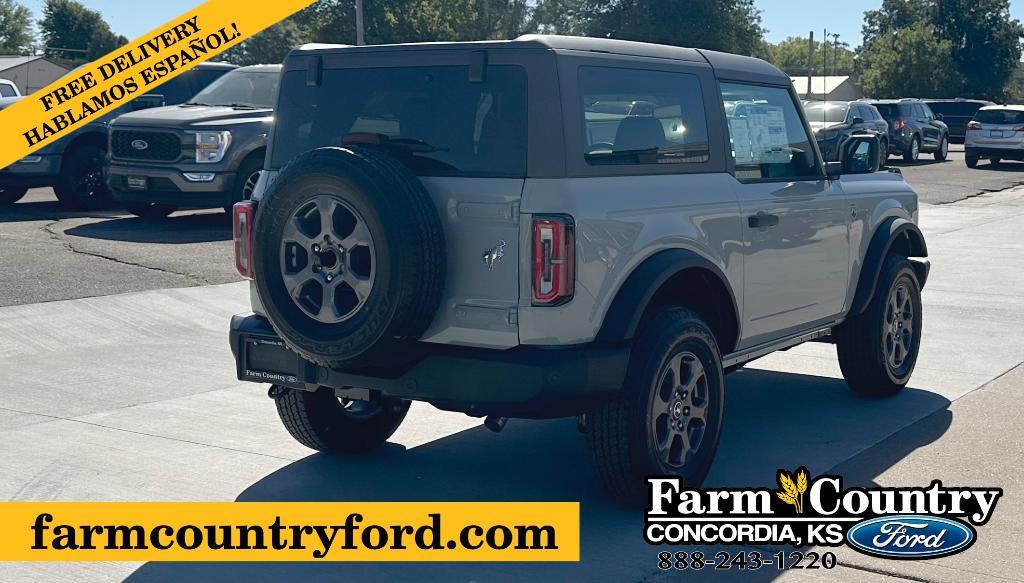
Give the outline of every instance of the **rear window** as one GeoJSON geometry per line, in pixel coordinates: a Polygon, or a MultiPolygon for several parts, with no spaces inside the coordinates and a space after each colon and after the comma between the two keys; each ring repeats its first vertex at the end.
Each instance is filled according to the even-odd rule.
{"type": "Polygon", "coordinates": [[[1024,124],[1024,111],[1004,109],[999,109],[995,110],[984,110],[978,111],[974,121],[984,124],[1002,125],[1019,124],[1024,124]]]}
{"type": "Polygon", "coordinates": [[[915,117],[913,111],[913,105],[905,103],[901,104],[887,103],[889,104],[875,104],[875,106],[881,114],[884,119],[889,120],[901,118],[908,118],[915,117]]]}
{"type": "Polygon", "coordinates": [[[527,117],[527,73],[521,66],[490,65],[482,82],[470,82],[469,66],[326,69],[320,86],[307,86],[305,71],[292,71],[284,75],[273,139],[272,164],[278,168],[303,152],[320,147],[341,145],[344,135],[355,133],[379,134],[402,144],[391,152],[418,175],[449,175],[521,177],[526,175],[527,117]]]}
{"type": "Polygon", "coordinates": [[[962,116],[969,117],[974,115],[982,105],[981,103],[965,102],[929,102],[928,105],[934,113],[946,116],[962,116]]]}

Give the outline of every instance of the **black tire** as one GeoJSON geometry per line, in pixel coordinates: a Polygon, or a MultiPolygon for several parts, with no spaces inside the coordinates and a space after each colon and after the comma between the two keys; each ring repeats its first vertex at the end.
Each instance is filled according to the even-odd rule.
{"type": "Polygon", "coordinates": [[[879,163],[878,165],[879,169],[884,168],[887,164],[889,158],[888,141],[883,141],[880,143],[879,156],[879,163]]]}
{"type": "Polygon", "coordinates": [[[28,190],[27,188],[0,187],[0,206],[12,205],[25,196],[28,190]]]}
{"type": "Polygon", "coordinates": [[[888,258],[879,277],[873,298],[864,313],[850,318],[837,329],[835,334],[840,367],[849,387],[861,396],[875,398],[895,395],[908,383],[916,364],[922,331],[922,309],[918,279],[910,263],[905,257],[894,255],[888,258]],[[909,324],[900,318],[900,311],[890,308],[895,293],[897,298],[895,303],[912,309],[909,324]],[[890,359],[889,349],[897,337],[902,337],[902,348],[896,352],[902,356],[897,360],[890,359]],[[897,289],[903,289],[906,293],[904,301],[899,299],[897,289]]]}
{"type": "Polygon", "coordinates": [[[633,505],[642,505],[646,494],[645,477],[651,475],[677,475],[690,488],[697,488],[707,476],[719,443],[724,409],[724,374],[718,346],[710,329],[695,313],[682,308],[670,308],[656,314],[647,320],[634,343],[625,383],[620,392],[597,408],[589,417],[587,438],[597,472],[606,489],[616,500],[633,505]],[[687,404],[686,396],[703,391],[704,415],[703,432],[695,453],[680,464],[669,462],[678,440],[681,450],[695,437],[688,430],[696,423],[686,407],[684,416],[677,417],[679,404],[687,404]],[[680,355],[688,363],[685,375],[680,368],[679,376],[693,375],[694,363],[699,361],[704,373],[702,391],[683,392],[667,368],[680,355]],[[666,434],[668,459],[658,444],[661,430],[670,431],[673,418],[686,425],[688,438],[684,442],[681,435],[666,434]]]}
{"type": "Polygon", "coordinates": [[[933,156],[936,161],[945,161],[948,157],[948,148],[949,144],[948,140],[946,136],[941,136],[940,143],[938,149],[934,152],[933,156]]]}
{"type": "MultiPolygon", "coordinates": [[[[263,157],[250,157],[242,163],[237,172],[235,181],[232,192],[233,199],[232,203],[240,202],[251,198],[252,190],[263,166],[263,157]]],[[[231,204],[226,207],[230,213],[231,204]]]]}
{"type": "Polygon", "coordinates": [[[994,158],[990,158],[990,165],[994,165],[992,166],[998,165],[1002,162],[1001,158],[995,157],[994,158]]]}
{"type": "Polygon", "coordinates": [[[100,210],[112,206],[113,200],[111,193],[103,178],[103,168],[105,152],[102,148],[92,145],[78,146],[64,155],[60,174],[54,187],[55,194],[62,205],[73,210],[100,210]]]}
{"type": "MultiPolygon", "coordinates": [[[[301,155],[281,172],[259,206],[255,228],[254,268],[256,285],[274,328],[291,348],[310,361],[329,367],[389,366],[407,357],[432,320],[440,303],[446,268],[446,250],[442,226],[431,198],[414,174],[395,159],[371,147],[321,148],[301,155]],[[302,209],[326,194],[352,207],[361,217],[371,238],[375,256],[372,285],[361,304],[343,321],[325,323],[307,314],[287,291],[282,263],[285,225],[302,209]]],[[[316,283],[324,296],[325,283],[316,283]]],[[[313,261],[311,253],[306,260],[313,261]]]]}
{"type": "Polygon", "coordinates": [[[342,402],[330,389],[322,389],[315,392],[275,387],[278,392],[275,401],[280,419],[291,435],[300,443],[312,449],[328,453],[349,454],[369,452],[381,446],[397,429],[405,418],[410,406],[410,401],[394,398],[384,398],[375,402],[357,401],[342,402]]]}
{"type": "Polygon", "coordinates": [[[973,169],[977,167],[979,160],[978,156],[965,156],[965,162],[967,167],[973,169]]]}
{"type": "Polygon", "coordinates": [[[916,136],[914,136],[908,149],[904,151],[903,156],[905,162],[915,162],[919,159],[921,143],[920,139],[916,136]]]}
{"type": "Polygon", "coordinates": [[[155,203],[125,203],[125,208],[132,214],[145,219],[160,219],[168,217],[172,213],[176,211],[178,207],[171,205],[155,203]]]}

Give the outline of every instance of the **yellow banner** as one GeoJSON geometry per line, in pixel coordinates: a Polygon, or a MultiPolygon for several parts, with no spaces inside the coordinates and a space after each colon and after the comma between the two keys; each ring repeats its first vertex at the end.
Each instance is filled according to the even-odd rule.
{"type": "Polygon", "coordinates": [[[56,502],[0,503],[0,561],[517,561],[578,561],[580,556],[579,503],[447,502],[216,503],[146,502],[112,503],[56,502]]]}
{"type": "MultiPolygon", "coordinates": [[[[109,54],[73,71],[61,79],[8,107],[0,112],[0,169],[41,147],[69,134],[91,121],[95,121],[134,98],[153,90],[162,83],[237,44],[250,36],[311,4],[314,0],[286,0],[243,2],[236,0],[211,0],[138,38],[109,54]]],[[[145,9],[143,2],[136,9],[145,9]]]]}

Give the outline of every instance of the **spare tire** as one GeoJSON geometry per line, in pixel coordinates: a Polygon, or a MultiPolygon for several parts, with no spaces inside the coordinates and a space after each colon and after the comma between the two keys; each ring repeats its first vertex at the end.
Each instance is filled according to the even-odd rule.
{"type": "Polygon", "coordinates": [[[446,271],[445,244],[441,222],[431,198],[416,176],[397,160],[378,149],[370,147],[322,148],[306,152],[287,165],[264,195],[255,220],[254,259],[255,284],[272,325],[289,347],[310,361],[332,368],[382,367],[401,359],[431,324],[440,302],[446,271]]]}

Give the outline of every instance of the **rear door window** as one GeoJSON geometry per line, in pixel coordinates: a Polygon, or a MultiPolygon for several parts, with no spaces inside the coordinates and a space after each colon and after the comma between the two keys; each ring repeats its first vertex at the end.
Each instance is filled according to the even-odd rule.
{"type": "Polygon", "coordinates": [[[782,88],[723,82],[720,86],[727,117],[736,177],[741,180],[771,180],[820,178],[821,172],[812,142],[790,92],[782,88]]]}
{"type": "Polygon", "coordinates": [[[710,158],[706,115],[699,78],[692,74],[672,72],[587,66],[578,68],[585,136],[585,159],[591,164],[682,164],[707,162],[710,158]]]}
{"type": "Polygon", "coordinates": [[[482,81],[471,81],[469,66],[326,69],[320,86],[307,86],[305,71],[291,71],[284,75],[273,139],[272,162],[276,168],[303,152],[320,147],[342,145],[344,137],[364,139],[373,135],[389,144],[387,150],[420,175],[450,175],[523,177],[526,173],[527,135],[527,73],[521,66],[490,65],[482,81]]]}

